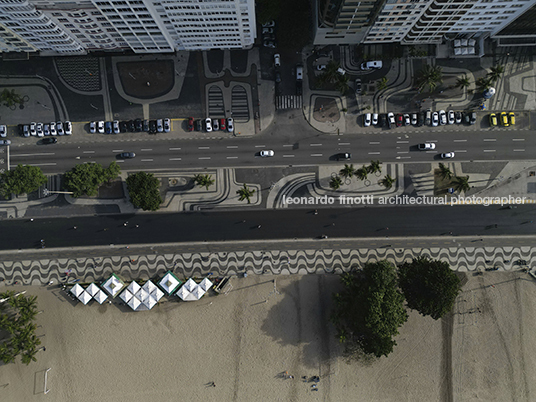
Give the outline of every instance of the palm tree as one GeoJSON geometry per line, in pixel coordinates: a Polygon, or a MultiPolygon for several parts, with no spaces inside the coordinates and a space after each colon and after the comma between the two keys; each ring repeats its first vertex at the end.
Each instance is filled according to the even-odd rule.
{"type": "Polygon", "coordinates": [[[476,82],[476,86],[482,91],[485,91],[489,89],[492,85],[492,82],[490,78],[486,76],[487,77],[483,77],[479,78],[476,82]]]}
{"type": "Polygon", "coordinates": [[[455,87],[458,88],[462,89],[462,90],[469,87],[470,86],[470,82],[468,77],[465,75],[462,77],[458,77],[456,83],[455,87]]]}
{"type": "Polygon", "coordinates": [[[388,190],[392,188],[393,185],[396,181],[396,179],[393,179],[390,175],[386,175],[383,179],[379,181],[380,184],[384,186],[388,190]]]}
{"type": "Polygon", "coordinates": [[[367,168],[368,173],[375,174],[373,173],[379,172],[381,175],[381,162],[378,160],[374,161],[371,161],[370,165],[367,168]]]}
{"type": "Polygon", "coordinates": [[[454,187],[456,191],[465,193],[471,188],[469,184],[469,176],[459,177],[461,176],[456,176],[454,179],[454,187]]]}
{"type": "Polygon", "coordinates": [[[347,165],[349,164],[345,164],[344,168],[340,170],[339,174],[344,178],[350,178],[354,175],[355,171],[353,164],[347,165]]]}
{"type": "Polygon", "coordinates": [[[252,191],[244,182],[243,187],[236,191],[236,192],[240,197],[239,196],[239,201],[247,200],[247,203],[250,204],[250,198],[255,192],[254,188],[252,191]]]}
{"type": "Polygon", "coordinates": [[[368,175],[368,169],[365,165],[361,168],[356,170],[355,175],[358,179],[362,180],[366,180],[368,175]]]}
{"type": "Polygon", "coordinates": [[[491,67],[491,71],[487,74],[488,79],[489,78],[492,83],[498,80],[504,72],[504,66],[500,65],[496,65],[498,66],[491,67]]]}
{"type": "Polygon", "coordinates": [[[347,75],[343,75],[339,74],[335,85],[336,89],[343,95],[348,91],[349,87],[348,82],[349,82],[349,78],[347,75]]]}
{"type": "Polygon", "coordinates": [[[442,77],[442,67],[438,66],[425,65],[418,75],[416,82],[421,92],[427,85],[432,93],[436,89],[437,85],[443,82],[442,77]]]}
{"type": "Polygon", "coordinates": [[[338,71],[339,67],[340,69],[340,64],[334,60],[330,60],[327,65],[325,69],[322,74],[318,77],[322,84],[323,83],[332,83],[336,82],[340,74],[338,71]]]}
{"type": "Polygon", "coordinates": [[[342,180],[338,175],[333,177],[332,178],[329,184],[332,189],[336,190],[340,188],[343,183],[342,184],[342,180]]]}
{"type": "Polygon", "coordinates": [[[439,163],[439,167],[440,171],[439,174],[442,179],[448,179],[452,178],[453,174],[449,168],[442,163],[439,163]]]}
{"type": "Polygon", "coordinates": [[[11,107],[17,104],[22,104],[24,101],[22,96],[16,93],[14,89],[8,90],[9,89],[4,89],[0,95],[0,100],[4,101],[5,102],[4,106],[11,107]]]}
{"type": "Polygon", "coordinates": [[[212,179],[211,175],[207,174],[204,175],[200,174],[196,174],[193,179],[194,181],[197,185],[205,187],[208,192],[209,187],[214,184],[215,180],[216,179],[212,179]]]}
{"type": "Polygon", "coordinates": [[[382,79],[377,82],[377,91],[380,91],[387,88],[388,79],[387,77],[383,77],[382,79]]]}

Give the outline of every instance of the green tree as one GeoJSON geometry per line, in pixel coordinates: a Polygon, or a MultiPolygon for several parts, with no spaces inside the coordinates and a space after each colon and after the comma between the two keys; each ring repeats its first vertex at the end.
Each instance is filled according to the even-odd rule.
{"type": "Polygon", "coordinates": [[[333,177],[332,177],[329,183],[329,185],[332,189],[337,190],[340,188],[343,183],[342,184],[342,179],[337,175],[333,177]]]}
{"type": "Polygon", "coordinates": [[[24,101],[22,96],[16,93],[14,89],[8,90],[9,89],[4,89],[0,94],[0,100],[4,102],[4,106],[9,107],[15,106],[17,104],[22,104],[24,101]]]}
{"type": "Polygon", "coordinates": [[[380,91],[387,88],[388,84],[388,78],[386,77],[384,77],[377,81],[377,85],[376,90],[379,91],[380,91]]]}
{"type": "Polygon", "coordinates": [[[504,72],[504,66],[500,65],[495,66],[491,67],[490,71],[487,75],[487,76],[491,83],[498,81],[504,72]]]}
{"type": "Polygon", "coordinates": [[[215,179],[213,179],[211,175],[207,174],[201,175],[203,174],[196,174],[194,177],[194,182],[198,185],[206,188],[207,192],[208,191],[210,186],[211,186],[215,183],[215,179]]]}
{"type": "Polygon", "coordinates": [[[99,187],[104,183],[108,181],[109,182],[117,177],[120,172],[120,167],[114,160],[106,169],[101,165],[97,163],[77,164],[69,171],[64,174],[64,184],[67,189],[72,192],[73,197],[79,197],[84,195],[91,196],[97,195],[99,187]]]}
{"type": "Polygon", "coordinates": [[[465,193],[471,188],[469,184],[469,176],[456,176],[454,179],[454,187],[456,191],[465,193]]]}
{"type": "Polygon", "coordinates": [[[323,73],[318,76],[318,78],[321,84],[330,83],[336,83],[341,75],[338,71],[339,67],[340,69],[340,64],[334,60],[330,60],[327,64],[325,70],[324,68],[323,73]]]}
{"type": "Polygon", "coordinates": [[[160,183],[158,179],[151,173],[141,172],[136,173],[128,176],[126,182],[128,191],[130,196],[130,200],[136,208],[140,208],[146,211],[155,211],[159,209],[163,201],[159,191],[160,183]]]}
{"type": "Polygon", "coordinates": [[[25,193],[29,193],[38,189],[42,185],[46,183],[47,179],[39,167],[19,164],[15,169],[6,171],[0,175],[1,178],[0,191],[4,197],[12,193],[17,195],[25,193]]]}
{"type": "Polygon", "coordinates": [[[437,320],[452,310],[456,298],[461,291],[460,280],[456,274],[451,270],[448,263],[436,260],[431,260],[425,256],[415,258],[410,262],[406,262],[399,266],[398,273],[400,286],[405,296],[409,308],[417,310],[424,316],[428,315],[437,320]]]}
{"type": "Polygon", "coordinates": [[[363,165],[365,166],[363,166],[355,171],[355,176],[360,180],[366,180],[368,176],[368,171],[369,173],[367,166],[363,165]]]}
{"type": "Polygon", "coordinates": [[[390,175],[386,175],[383,179],[378,182],[387,189],[391,189],[394,183],[395,181],[396,183],[396,179],[393,179],[390,175]]]}
{"type": "Polygon", "coordinates": [[[278,18],[280,12],[281,4],[280,0],[256,0],[256,13],[257,21],[261,24],[263,24],[278,18]]]}
{"type": "Polygon", "coordinates": [[[373,174],[377,173],[378,171],[381,175],[381,162],[378,160],[373,160],[369,163],[371,164],[366,168],[368,173],[373,174]]]}
{"type": "Polygon", "coordinates": [[[458,88],[462,89],[462,90],[469,87],[470,85],[470,81],[466,74],[462,77],[458,77],[456,83],[455,87],[458,88]]]}
{"type": "Polygon", "coordinates": [[[437,85],[443,83],[442,76],[442,68],[439,66],[433,66],[426,64],[419,72],[417,76],[417,85],[422,92],[427,85],[431,93],[436,89],[437,85]]]}
{"type": "Polygon", "coordinates": [[[439,174],[442,179],[449,179],[453,177],[453,174],[451,170],[444,164],[443,163],[439,163],[439,174]]]}
{"type": "Polygon", "coordinates": [[[251,189],[244,183],[242,188],[241,188],[235,192],[239,195],[239,201],[247,200],[247,203],[250,204],[251,202],[250,198],[255,193],[255,189],[251,189]]]}
{"type": "Polygon", "coordinates": [[[334,295],[334,308],[331,315],[331,319],[337,331],[337,338],[346,344],[346,350],[351,351],[356,344],[366,355],[373,355],[377,357],[386,356],[392,352],[396,343],[392,338],[398,334],[398,330],[408,317],[403,305],[404,297],[398,288],[398,281],[395,268],[390,262],[383,260],[378,262],[366,264],[362,270],[341,275],[341,280],[344,288],[341,292],[334,295]]]}
{"type": "Polygon", "coordinates": [[[478,87],[480,91],[485,91],[489,89],[492,85],[492,82],[489,77],[480,77],[476,82],[477,89],[478,87]]]}
{"type": "Polygon", "coordinates": [[[340,170],[339,175],[343,177],[344,178],[350,178],[354,175],[355,171],[353,164],[347,165],[349,164],[345,164],[344,168],[340,170]]]}
{"type": "Polygon", "coordinates": [[[346,75],[339,74],[335,86],[338,91],[343,95],[348,91],[349,87],[349,77],[345,74],[346,75]]]}

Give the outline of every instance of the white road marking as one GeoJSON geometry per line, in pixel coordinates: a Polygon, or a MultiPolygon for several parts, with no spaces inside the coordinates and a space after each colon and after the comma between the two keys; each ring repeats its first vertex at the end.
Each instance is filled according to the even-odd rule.
{"type": "Polygon", "coordinates": [[[295,145],[291,144],[284,144],[283,147],[292,147],[295,145]]]}
{"type": "Polygon", "coordinates": [[[178,161],[182,160],[182,158],[169,158],[170,161],[178,161]]]}
{"type": "Polygon", "coordinates": [[[36,156],[40,156],[55,155],[55,153],[34,153],[30,154],[13,154],[10,156],[15,157],[13,156],[19,157],[36,156]]]}
{"type": "Polygon", "coordinates": [[[397,154],[405,154],[409,153],[409,151],[398,151],[397,154]]]}
{"type": "Polygon", "coordinates": [[[115,162],[119,163],[123,163],[126,161],[122,160],[118,160],[115,162]]]}
{"type": "Polygon", "coordinates": [[[227,149],[234,149],[238,148],[238,146],[227,146],[227,149]]]}
{"type": "Polygon", "coordinates": [[[119,153],[124,151],[121,149],[119,150],[112,150],[113,153],[119,153]]]}
{"type": "Polygon", "coordinates": [[[141,149],[141,151],[152,151],[152,149],[141,149]]]}
{"type": "Polygon", "coordinates": [[[257,145],[254,147],[259,148],[263,148],[267,146],[263,145],[257,145]]]}
{"type": "Polygon", "coordinates": [[[322,144],[310,144],[310,146],[322,146],[322,144]]]}
{"type": "Polygon", "coordinates": [[[311,157],[322,157],[322,154],[311,154],[311,157]]]}
{"type": "Polygon", "coordinates": [[[512,141],[525,141],[525,139],[512,139],[512,141]]]}
{"type": "Polygon", "coordinates": [[[181,150],[181,148],[169,148],[170,151],[174,151],[181,150]]]}
{"type": "Polygon", "coordinates": [[[93,154],[96,152],[94,151],[83,151],[84,154],[93,154]]]}
{"type": "Polygon", "coordinates": [[[293,157],[296,155],[283,155],[283,157],[293,157]]]}
{"type": "Polygon", "coordinates": [[[515,149],[512,151],[517,152],[523,152],[526,150],[524,149],[515,149]]]}
{"type": "MultiPolygon", "coordinates": [[[[58,164],[56,163],[46,163],[36,164],[30,163],[27,165],[36,166],[55,166],[58,164]]],[[[13,168],[16,168],[17,165],[9,165],[13,168]]]]}
{"type": "Polygon", "coordinates": [[[350,145],[350,143],[340,143],[337,145],[343,146],[350,145]]]}
{"type": "Polygon", "coordinates": [[[483,152],[496,152],[496,150],[483,150],[483,152]]]}
{"type": "Polygon", "coordinates": [[[369,142],[370,145],[376,145],[380,144],[380,142],[369,142]]]}
{"type": "Polygon", "coordinates": [[[370,152],[367,154],[372,155],[378,155],[381,153],[379,152],[370,152]]]}
{"type": "Polygon", "coordinates": [[[495,139],[483,139],[483,141],[491,142],[495,142],[497,140],[495,139]]]}
{"type": "Polygon", "coordinates": [[[466,150],[456,150],[453,152],[458,153],[464,153],[468,151],[466,150]]]}
{"type": "Polygon", "coordinates": [[[201,147],[201,146],[197,148],[200,150],[206,150],[211,148],[209,147],[201,147]]]}
{"type": "Polygon", "coordinates": [[[200,157],[197,159],[202,160],[209,160],[212,158],[210,157],[200,157]]]}
{"type": "Polygon", "coordinates": [[[236,156],[232,156],[234,157],[228,157],[225,159],[238,159],[238,157],[236,156]]]}
{"type": "Polygon", "coordinates": [[[453,142],[467,142],[467,139],[460,139],[458,140],[453,140],[453,142]]]}
{"type": "Polygon", "coordinates": [[[409,141],[397,141],[397,144],[404,144],[409,143],[409,141]]]}
{"type": "Polygon", "coordinates": [[[151,162],[154,160],[152,159],[141,159],[142,162],[151,162]]]}

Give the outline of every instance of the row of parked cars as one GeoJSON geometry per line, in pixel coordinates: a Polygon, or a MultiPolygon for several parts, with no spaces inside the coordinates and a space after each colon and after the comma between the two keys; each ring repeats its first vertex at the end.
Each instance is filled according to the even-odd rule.
{"type": "MultiPolygon", "coordinates": [[[[59,122],[43,123],[39,122],[39,123],[32,122],[29,124],[19,124],[18,129],[19,135],[23,137],[28,137],[32,136],[39,137],[62,135],[72,135],[72,123],[69,121],[64,122],[58,121],[59,122]]],[[[5,128],[4,131],[5,134],[5,128]]]]}
{"type": "Polygon", "coordinates": [[[435,127],[439,125],[456,124],[466,123],[472,125],[476,123],[476,112],[472,111],[467,112],[453,111],[446,112],[442,110],[434,112],[428,110],[418,113],[395,114],[391,112],[386,114],[375,114],[368,113],[363,115],[363,125],[366,127],[373,125],[374,126],[388,127],[415,126],[429,125],[435,127]]]}
{"type": "MultiPolygon", "coordinates": [[[[515,124],[515,116],[514,112],[508,112],[510,113],[502,112],[501,112],[499,116],[499,121],[501,126],[505,127],[514,126],[515,124]]],[[[497,114],[493,113],[492,112],[489,116],[490,124],[492,126],[498,126],[498,121],[497,114]]]]}
{"type": "Polygon", "coordinates": [[[277,46],[275,34],[275,21],[270,21],[262,25],[262,30],[263,46],[265,47],[272,48],[276,48],[277,46]]]}
{"type": "Polygon", "coordinates": [[[167,117],[166,119],[148,120],[137,119],[128,121],[99,121],[97,122],[93,121],[89,123],[89,133],[112,134],[116,134],[130,132],[148,132],[149,134],[153,134],[165,132],[170,132],[171,128],[171,120],[167,117]]]}
{"type": "MultiPolygon", "coordinates": [[[[231,133],[234,131],[234,123],[232,118],[226,118],[228,119],[223,118],[217,119],[205,118],[205,132],[220,131],[227,131],[231,133]]],[[[201,131],[201,127],[196,127],[196,131],[201,131]]],[[[191,131],[193,130],[188,130],[191,131]]],[[[193,122],[193,118],[192,119],[193,122]]]]}

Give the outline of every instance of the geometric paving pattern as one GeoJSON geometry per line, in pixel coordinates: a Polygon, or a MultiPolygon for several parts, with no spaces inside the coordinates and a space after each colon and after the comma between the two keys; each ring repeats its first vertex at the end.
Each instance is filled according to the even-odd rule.
{"type": "Polygon", "coordinates": [[[246,272],[250,274],[290,274],[339,273],[359,268],[363,263],[386,259],[395,264],[410,260],[414,257],[422,255],[448,262],[453,270],[467,272],[483,270],[494,267],[499,270],[516,270],[522,268],[515,263],[519,260],[526,260],[529,267],[536,261],[536,250],[530,246],[522,247],[509,247],[498,247],[408,248],[404,249],[378,248],[307,250],[288,250],[185,253],[179,254],[117,256],[97,258],[70,258],[48,260],[0,262],[0,274],[5,280],[4,284],[11,285],[15,283],[36,285],[54,282],[78,280],[82,282],[101,281],[112,273],[116,273],[124,280],[148,279],[162,276],[170,269],[179,279],[206,276],[211,274],[215,277],[242,274],[246,272]]]}

